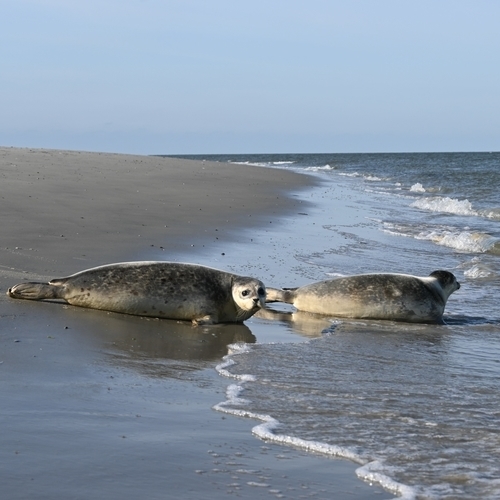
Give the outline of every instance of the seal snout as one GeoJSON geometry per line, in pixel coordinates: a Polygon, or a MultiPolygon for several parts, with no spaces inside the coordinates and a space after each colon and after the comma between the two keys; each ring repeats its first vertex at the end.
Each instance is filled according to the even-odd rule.
{"type": "Polygon", "coordinates": [[[265,300],[261,299],[255,299],[254,302],[254,308],[252,308],[256,311],[260,309],[264,309],[266,307],[266,303],[265,300]]]}
{"type": "Polygon", "coordinates": [[[6,295],[12,298],[21,298],[22,296],[22,294],[18,293],[18,288],[20,288],[20,285],[15,285],[11,287],[10,287],[6,293],[6,295]]]}

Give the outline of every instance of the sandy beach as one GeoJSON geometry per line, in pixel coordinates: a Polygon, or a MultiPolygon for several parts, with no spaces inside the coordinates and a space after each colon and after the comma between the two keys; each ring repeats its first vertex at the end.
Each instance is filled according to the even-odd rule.
{"type": "MultiPolygon", "coordinates": [[[[193,328],[187,324],[107,313],[51,303],[10,300],[4,293],[11,285],[26,280],[46,280],[110,262],[157,259],[196,262],[197,255],[214,253],[212,266],[224,269],[223,250],[252,230],[296,214],[305,207],[293,194],[312,187],[315,179],[295,173],[257,167],[167,158],[65,151],[0,148],[0,163],[2,240],[0,246],[0,385],[3,402],[1,406],[0,471],[3,499],[173,498],[208,499],[230,496],[242,498],[311,498],[362,499],[381,498],[382,490],[361,482],[354,474],[357,465],[259,441],[251,433],[253,421],[227,416],[211,408],[224,399],[227,382],[213,369],[227,352],[227,345],[237,340],[254,343],[258,334],[250,324],[193,328]]],[[[248,238],[249,255],[259,251],[257,243],[248,238]]],[[[248,255],[240,255],[242,268],[248,264],[248,255]]]]}

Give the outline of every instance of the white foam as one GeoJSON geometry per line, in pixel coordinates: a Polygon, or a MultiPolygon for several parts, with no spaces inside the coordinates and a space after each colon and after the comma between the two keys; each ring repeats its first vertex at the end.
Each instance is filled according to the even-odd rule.
{"type": "Polygon", "coordinates": [[[479,212],[481,213],[479,214],[486,218],[498,221],[500,221],[500,208],[496,208],[494,209],[490,209],[479,212]]]}
{"type": "Polygon", "coordinates": [[[362,175],[357,172],[351,173],[340,172],[339,175],[347,177],[359,177],[362,175]]]}
{"type": "Polygon", "coordinates": [[[464,276],[470,279],[477,279],[495,277],[496,273],[491,269],[484,265],[480,264],[476,264],[469,269],[464,272],[464,276]]]}
{"type": "Polygon", "coordinates": [[[260,420],[264,422],[252,428],[252,433],[264,441],[295,447],[306,451],[318,453],[334,457],[345,458],[363,465],[365,461],[358,454],[347,448],[320,442],[307,440],[282,434],[275,434],[273,431],[281,426],[280,422],[271,416],[257,413],[242,409],[229,408],[228,406],[248,404],[249,401],[239,397],[239,395],[244,389],[240,386],[230,385],[226,392],[227,400],[212,407],[216,410],[228,414],[260,420]]]}
{"type": "Polygon", "coordinates": [[[357,172],[350,173],[342,172],[338,174],[346,177],[352,177],[357,178],[355,177],[360,177],[367,181],[374,182],[379,182],[385,180],[387,180],[371,174],[364,174],[357,172]]]}
{"type": "Polygon", "coordinates": [[[422,193],[426,192],[425,188],[419,183],[415,183],[417,184],[412,185],[410,189],[411,192],[417,192],[422,193]]]}
{"type": "Polygon", "coordinates": [[[388,222],[382,222],[381,232],[396,236],[411,237],[421,240],[427,240],[439,245],[451,248],[460,252],[473,253],[488,253],[500,255],[500,238],[494,237],[486,233],[469,231],[462,231],[452,226],[436,226],[432,229],[422,230],[423,226],[397,224],[388,222]]]}
{"type": "Polygon", "coordinates": [[[322,171],[327,171],[334,170],[334,168],[327,164],[328,165],[318,167],[314,166],[308,167],[303,170],[315,172],[322,171]]]}
{"type": "Polygon", "coordinates": [[[227,387],[226,393],[228,400],[233,405],[239,406],[243,406],[249,403],[249,400],[238,397],[243,390],[243,386],[232,384],[227,387]]]}
{"type": "Polygon", "coordinates": [[[233,378],[239,380],[243,382],[254,381],[255,377],[252,375],[243,374],[245,375],[239,375],[233,374],[226,369],[227,368],[235,364],[234,360],[230,359],[232,355],[242,353],[249,352],[250,349],[248,344],[242,343],[228,345],[228,355],[224,356],[222,363],[218,364],[215,368],[219,374],[228,378],[233,378]]]}
{"type": "Polygon", "coordinates": [[[275,161],[271,163],[274,165],[283,165],[296,163],[293,161],[275,161]]]}
{"type": "Polygon", "coordinates": [[[270,167],[270,164],[266,162],[260,162],[240,161],[229,161],[229,163],[241,165],[257,166],[262,167],[270,167]]]}
{"type": "Polygon", "coordinates": [[[414,225],[409,225],[397,224],[389,222],[382,221],[381,231],[388,234],[397,236],[410,237],[415,237],[415,229],[414,225]]]}
{"type": "Polygon", "coordinates": [[[385,489],[390,492],[396,494],[400,498],[407,500],[414,500],[417,496],[417,491],[413,488],[395,481],[385,474],[379,472],[377,470],[382,468],[382,463],[379,461],[373,461],[355,470],[357,475],[357,476],[370,483],[378,483],[385,489]]]}
{"type": "Polygon", "coordinates": [[[266,483],[259,483],[254,481],[250,481],[246,483],[248,484],[247,485],[254,487],[259,487],[266,488],[270,487],[270,485],[266,483]]]}
{"type": "Polygon", "coordinates": [[[270,416],[269,419],[264,423],[254,427],[252,431],[253,434],[266,441],[298,448],[305,451],[317,453],[333,457],[345,458],[357,463],[363,463],[362,458],[356,453],[347,448],[316,441],[306,440],[299,438],[282,434],[274,434],[272,431],[281,424],[270,416]]]}
{"type": "MultiPolygon", "coordinates": [[[[389,492],[396,494],[406,500],[412,500],[416,498],[415,489],[397,482],[386,475],[376,470],[380,468],[380,462],[374,461],[368,463],[356,452],[348,448],[317,441],[307,440],[283,434],[278,434],[274,432],[282,424],[270,415],[256,413],[248,410],[233,408],[233,406],[246,406],[250,401],[239,396],[244,389],[242,385],[230,384],[226,390],[226,396],[227,400],[212,407],[217,411],[236,416],[259,420],[263,423],[252,427],[252,433],[259,438],[267,442],[294,447],[309,452],[318,453],[328,456],[348,459],[362,465],[355,471],[359,478],[371,483],[377,483],[389,492]]],[[[249,344],[231,344],[229,348],[229,353],[223,358],[223,362],[217,365],[216,369],[220,375],[240,380],[242,384],[246,382],[256,380],[255,375],[235,375],[225,369],[235,364],[232,356],[250,351],[249,344]]]]}
{"type": "Polygon", "coordinates": [[[430,232],[422,232],[416,236],[417,239],[428,240],[432,241],[437,244],[451,248],[461,252],[476,253],[484,253],[494,249],[496,244],[499,242],[499,239],[485,233],[464,231],[460,232],[444,231],[432,231],[430,232]]]}
{"type": "Polygon", "coordinates": [[[413,236],[412,235],[405,233],[397,231],[394,225],[392,229],[388,226],[385,227],[381,229],[384,233],[395,236],[409,237],[413,236]]]}
{"type": "Polygon", "coordinates": [[[447,197],[434,197],[426,198],[428,197],[415,200],[410,206],[413,207],[434,212],[438,212],[449,213],[459,215],[478,216],[478,212],[473,209],[471,204],[467,199],[463,200],[454,199],[447,197]]]}

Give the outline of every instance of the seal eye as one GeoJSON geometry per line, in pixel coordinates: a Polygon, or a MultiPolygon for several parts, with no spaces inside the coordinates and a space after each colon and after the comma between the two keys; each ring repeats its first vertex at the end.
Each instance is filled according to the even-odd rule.
{"type": "Polygon", "coordinates": [[[265,295],[265,292],[263,288],[261,287],[259,287],[257,293],[258,291],[258,295],[265,295]]]}
{"type": "Polygon", "coordinates": [[[244,297],[248,296],[250,292],[248,291],[250,290],[243,290],[241,293],[242,296],[244,297]]]}

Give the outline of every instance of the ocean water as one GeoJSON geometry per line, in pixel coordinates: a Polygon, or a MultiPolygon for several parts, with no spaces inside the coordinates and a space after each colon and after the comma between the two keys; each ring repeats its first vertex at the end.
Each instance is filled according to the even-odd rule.
{"type": "MultiPolygon", "coordinates": [[[[438,154],[236,155],[192,157],[293,170],[315,176],[319,183],[313,190],[295,194],[304,204],[304,210],[251,238],[258,248],[249,245],[250,235],[243,235],[238,253],[248,251],[247,273],[258,276],[271,286],[296,286],[330,277],[366,272],[398,272],[424,276],[439,268],[454,272],[462,288],[449,297],[443,325],[421,325],[382,321],[349,320],[301,314],[286,305],[248,322],[249,329],[259,332],[256,344],[234,344],[216,369],[228,380],[227,399],[216,406],[218,410],[256,420],[253,432],[259,438],[357,462],[359,479],[380,484],[390,493],[403,498],[476,499],[500,498],[500,153],[444,153],[438,154]],[[297,336],[293,342],[265,342],[265,331],[278,328],[297,336]]],[[[232,267],[229,255],[225,267],[232,267]]]]}

